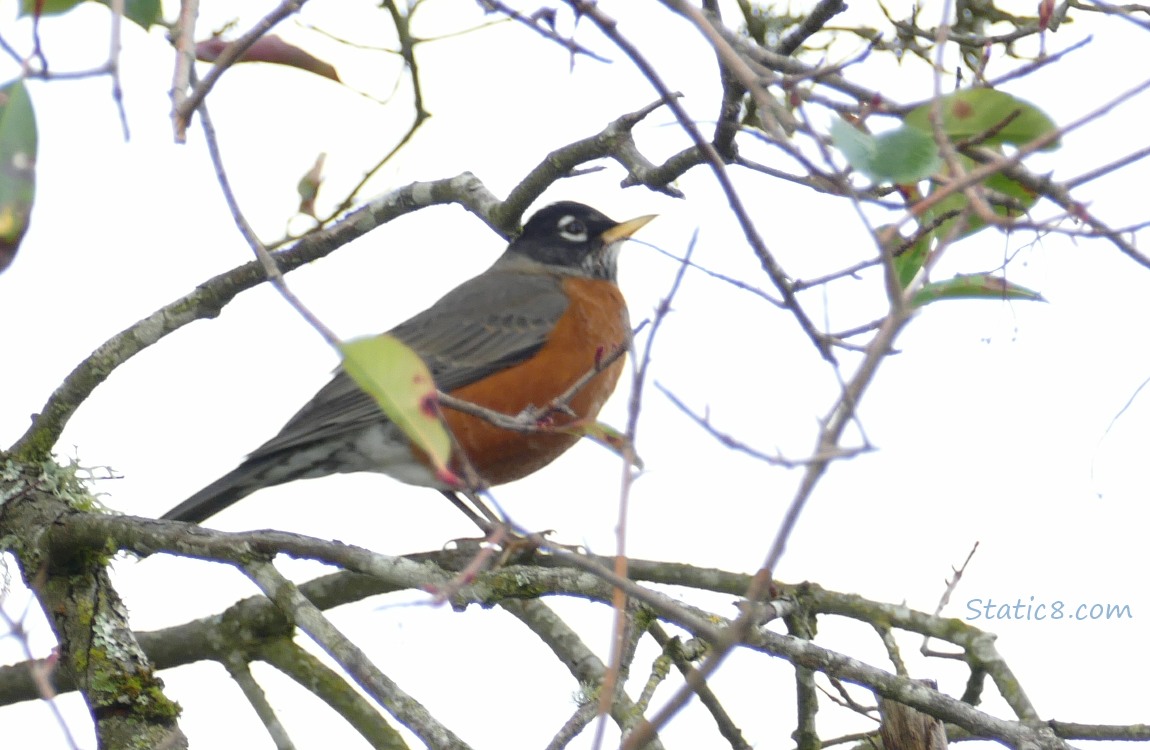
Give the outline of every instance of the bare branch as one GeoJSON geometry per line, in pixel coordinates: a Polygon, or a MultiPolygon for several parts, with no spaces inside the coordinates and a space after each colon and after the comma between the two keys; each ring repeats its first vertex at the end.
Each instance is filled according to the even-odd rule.
{"type": "MultiPolygon", "coordinates": [[[[100,346],[68,375],[37,414],[30,427],[12,449],[15,454],[47,455],[72,414],[96,387],[102,383],[115,368],[164,337],[194,321],[214,317],[236,296],[266,280],[265,272],[259,262],[251,262],[214,277],[200,285],[191,293],[167,305],[117,334],[100,346]]],[[[490,212],[499,202],[473,174],[464,173],[459,176],[433,182],[416,182],[375,199],[325,230],[308,235],[288,249],[275,253],[276,263],[286,272],[329,254],[340,247],[401,215],[432,205],[459,203],[491,223],[490,212]]]]}
{"type": "Polygon", "coordinates": [[[421,704],[403,691],[371,662],[359,647],[343,635],[293,583],[282,576],[270,562],[248,561],[242,569],[271,601],[345,669],[348,673],[365,691],[414,732],[431,747],[464,750],[469,746],[443,725],[421,704]]]}
{"type": "Polygon", "coordinates": [[[778,50],[782,55],[791,55],[811,36],[824,28],[831,18],[845,10],[847,6],[843,0],[820,0],[812,10],[804,18],[802,23],[788,35],[781,43],[778,50]]]}
{"type": "MultiPolygon", "coordinates": [[[[308,0],[283,0],[283,2],[258,21],[251,29],[228,45],[219,55],[210,70],[186,97],[179,101],[180,96],[173,89],[173,119],[176,142],[183,143],[186,139],[186,130],[193,112],[197,109],[223,73],[238,61],[246,51],[277,24],[299,10],[308,0]]],[[[176,84],[182,83],[182,67],[186,63],[178,59],[176,84]]]]}
{"type": "MultiPolygon", "coordinates": [[[[626,54],[666,101],[680,125],[689,136],[698,150],[703,153],[744,233],[772,282],[780,292],[788,309],[792,312],[802,329],[823,357],[829,361],[834,359],[830,348],[795,298],[790,286],[790,282],[781,266],[767,248],[754,225],[726,171],[723,161],[713,146],[705,140],[686,111],[675,99],[654,68],[631,43],[618,33],[615,21],[604,14],[597,5],[581,0],[567,0],[576,10],[590,17],[602,31],[626,54]]],[[[665,0],[673,7],[689,8],[679,0],[665,0]]]]}
{"type": "MultiPolygon", "coordinates": [[[[501,607],[522,622],[545,643],[568,669],[579,684],[611,691],[611,697],[607,700],[611,716],[625,734],[641,719],[632,700],[628,697],[622,687],[622,681],[618,682],[613,691],[607,679],[607,667],[583,642],[576,632],[542,602],[533,600],[508,600],[501,603],[501,607]]],[[[650,750],[659,750],[664,746],[657,738],[645,746],[650,750]]]]}

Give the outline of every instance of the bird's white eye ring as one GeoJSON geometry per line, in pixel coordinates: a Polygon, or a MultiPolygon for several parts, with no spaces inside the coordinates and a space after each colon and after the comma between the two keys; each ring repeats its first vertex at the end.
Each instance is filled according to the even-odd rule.
{"type": "Polygon", "coordinates": [[[585,242],[588,238],[587,230],[585,224],[575,216],[567,215],[560,219],[558,223],[559,234],[566,240],[573,242],[585,242]]]}

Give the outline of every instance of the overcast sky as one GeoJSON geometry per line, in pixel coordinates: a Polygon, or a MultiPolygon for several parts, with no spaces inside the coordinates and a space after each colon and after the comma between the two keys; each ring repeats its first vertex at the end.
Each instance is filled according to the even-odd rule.
{"type": "MultiPolygon", "coordinates": [[[[1049,303],[955,302],[929,306],[907,329],[862,406],[859,418],[875,451],[833,466],[801,520],[776,575],[932,612],[947,578],[977,541],[981,545],[946,613],[968,619],[978,601],[1129,605],[1133,620],[972,622],[991,631],[1044,718],[1116,724],[1145,720],[1145,538],[1147,393],[1110,425],[1149,374],[1147,272],[1101,241],[987,235],[955,247],[933,275],[992,270],[1011,254],[1010,279],[1041,292],[1049,303]]],[[[173,145],[168,116],[172,55],[163,33],[124,28],[124,102],[133,137],[125,144],[107,79],[31,84],[40,132],[37,200],[32,227],[14,264],[0,278],[0,315],[5,331],[4,399],[0,400],[0,444],[10,445],[70,368],[110,336],[214,275],[251,259],[224,206],[196,127],[185,146],[173,145]]],[[[151,517],[238,464],[327,380],[336,356],[270,289],[242,294],[217,320],[191,325],[121,367],[76,414],[57,450],[122,477],[95,486],[110,509],[151,517]]],[[[521,27],[506,25],[420,47],[430,122],[363,195],[470,171],[502,196],[553,148],[598,132],[608,121],[654,101],[655,93],[587,23],[578,38],[616,62],[576,61],[521,27]]],[[[477,748],[505,746],[510,723],[526,748],[544,745],[573,709],[567,672],[502,612],[453,613],[410,594],[337,610],[333,617],[392,677],[477,748]],[[446,678],[436,665],[473,662],[485,687],[446,678]]],[[[761,450],[803,458],[838,390],[836,377],[784,313],[711,277],[691,272],[655,345],[652,376],[724,431],[761,450]]],[[[300,71],[248,64],[228,72],[209,100],[241,205],[263,239],[276,240],[294,220],[296,183],[321,151],[328,154],[323,200],[336,201],[410,122],[405,84],[387,106],[300,71]]],[[[725,449],[648,387],[636,445],[647,469],[634,488],[629,554],[750,572],[757,569],[800,475],[725,449]]],[[[504,242],[459,207],[435,207],[401,219],[289,278],[292,287],[329,326],[345,337],[385,330],[489,265],[504,242]]],[[[376,476],[344,476],[268,489],[213,518],[209,525],[228,530],[274,527],[355,543],[389,554],[434,549],[473,530],[436,494],[376,476]]],[[[698,230],[696,263],[768,287],[707,171],[698,168],[678,181],[687,201],[620,185],[621,169],[608,163],[604,171],[557,184],[540,200],[581,199],[618,219],[658,212],[639,239],[678,255],[698,230]]],[[[759,229],[793,277],[810,278],[872,256],[875,250],[851,208],[796,186],[733,171],[759,229]]],[[[517,522],[610,553],[621,469],[616,458],[595,445],[580,445],[548,470],[496,492],[517,522]]],[[[1010,88],[1066,123],[1139,81],[1114,65],[1114,51],[1146,43],[1128,23],[1069,24],[1046,40],[1051,52],[1094,33],[1096,43],[1010,88]]],[[[233,568],[169,559],[123,560],[114,572],[137,629],[154,629],[216,612],[255,589],[233,568]]],[[[688,28],[654,3],[605,3],[699,120],[714,119],[714,60],[688,28]]],[[[221,668],[202,665],[164,673],[193,747],[271,746],[256,719],[221,668]]],[[[794,722],[788,665],[758,657],[730,661],[715,686],[757,747],[787,747],[794,722]]],[[[1144,146],[1148,102],[1141,96],[1031,163],[1062,180],[1144,146]]],[[[299,747],[366,747],[346,725],[269,669],[257,669],[299,747]]],[[[107,9],[93,3],[40,28],[54,71],[93,68],[106,56],[107,9]]],[[[349,87],[387,97],[399,70],[390,55],[346,51],[289,20],[279,31],[338,66],[349,87]]],[[[882,280],[872,274],[803,298],[816,322],[839,330],[883,314],[882,280]]],[[[621,282],[636,322],[650,316],[676,271],[675,262],[634,242],[621,259],[621,282]]],[[[1146,219],[1144,163],[1074,191],[1113,227],[1146,219]]],[[[66,746],[42,704],[0,708],[5,743],[49,749],[66,746]]],[[[898,102],[922,99],[932,88],[924,66],[873,59],[862,80],[898,102]]],[[[375,8],[315,1],[302,17],[351,37],[384,23],[375,8]]],[[[485,21],[473,3],[435,2],[424,9],[417,33],[428,38],[485,21]]],[[[826,624],[819,642],[886,667],[877,639],[863,629],[826,624]]],[[[686,143],[663,110],[636,131],[640,146],[656,161],[686,143]]],[[[605,654],[611,612],[593,605],[563,601],[555,606],[583,625],[590,644],[605,654]]],[[[204,3],[199,37],[241,13],[245,30],[270,3],[204,3]]],[[[911,659],[912,672],[959,696],[964,672],[942,660],[911,659]]],[[[95,747],[88,719],[75,695],[59,699],[83,748],[95,747]]],[[[2,0],[0,34],[23,50],[30,27],[2,0]]],[[[673,730],[716,743],[703,711],[693,705],[673,730]]],[[[48,654],[52,635],[36,612],[28,620],[35,654],[48,654]]],[[[629,389],[624,383],[601,419],[622,428],[629,389]]],[[[871,4],[859,1],[836,24],[880,23],[871,4]]],[[[15,617],[32,601],[15,581],[3,609],[15,617]]],[[[18,643],[0,640],[0,662],[23,659],[18,643]]],[[[285,564],[301,580],[320,566],[285,564]]],[[[640,683],[653,651],[635,662],[640,683]]],[[[18,73],[4,57],[0,81],[18,73]]],[[[1008,715],[991,690],[990,709],[1008,715]]]]}

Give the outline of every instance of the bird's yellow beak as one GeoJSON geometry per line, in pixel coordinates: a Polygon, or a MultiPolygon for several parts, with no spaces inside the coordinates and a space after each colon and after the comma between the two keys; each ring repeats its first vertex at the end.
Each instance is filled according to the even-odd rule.
{"type": "Polygon", "coordinates": [[[600,239],[604,245],[610,245],[628,238],[658,215],[646,215],[626,221],[620,223],[608,229],[600,235],[600,239]]]}

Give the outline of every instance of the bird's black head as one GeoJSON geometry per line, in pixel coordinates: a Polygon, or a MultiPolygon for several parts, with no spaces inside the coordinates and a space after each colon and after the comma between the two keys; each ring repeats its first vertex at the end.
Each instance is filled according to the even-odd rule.
{"type": "Polygon", "coordinates": [[[618,245],[654,217],[646,216],[620,223],[613,220],[593,208],[577,202],[563,201],[548,206],[538,211],[527,221],[521,234],[508,247],[508,254],[519,255],[566,273],[595,278],[612,280],[616,279],[616,264],[618,245]]]}

